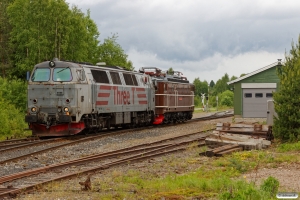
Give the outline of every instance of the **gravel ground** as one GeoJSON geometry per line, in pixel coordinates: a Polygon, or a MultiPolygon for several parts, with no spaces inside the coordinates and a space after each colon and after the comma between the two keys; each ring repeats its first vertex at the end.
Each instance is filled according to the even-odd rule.
{"type": "Polygon", "coordinates": [[[41,150],[46,149],[53,146],[57,146],[66,143],[66,141],[52,141],[54,142],[45,143],[47,144],[42,144],[38,145],[33,143],[32,145],[25,148],[13,150],[7,151],[1,155],[0,160],[0,161],[4,161],[9,159],[21,156],[27,154],[36,152],[41,150]]]}
{"type": "MultiPolygon", "coordinates": [[[[64,162],[70,160],[97,153],[119,149],[142,143],[155,141],[180,135],[187,134],[215,127],[216,123],[221,122],[232,122],[233,118],[229,117],[225,118],[208,121],[188,123],[179,124],[163,128],[158,128],[146,129],[139,131],[130,131],[126,134],[119,135],[115,137],[108,136],[98,140],[90,141],[66,147],[26,159],[11,163],[7,163],[1,166],[0,167],[4,169],[0,171],[0,176],[6,175],[32,168],[41,167],[47,165],[64,162]]],[[[107,179],[115,173],[122,174],[131,169],[141,169],[145,172],[151,169],[154,176],[164,176],[166,171],[162,168],[159,168],[159,163],[164,162],[168,157],[171,159],[178,158],[187,159],[192,155],[200,152],[193,152],[192,150],[170,155],[166,157],[158,158],[135,164],[105,170],[99,174],[94,175],[93,180],[100,178],[103,180],[107,179]],[[149,167],[149,163],[153,162],[153,167],[149,167]]],[[[173,170],[176,173],[184,173],[198,167],[197,163],[209,162],[210,158],[201,157],[199,161],[193,161],[192,164],[180,166],[175,166],[173,170]]],[[[68,190],[80,191],[80,186],[78,183],[80,177],[77,179],[71,179],[68,190]]],[[[264,121],[266,119],[251,119],[235,118],[235,123],[242,122],[252,123],[264,121]]],[[[45,195],[38,195],[28,196],[29,199],[43,199],[47,197],[46,192],[45,195]]],[[[210,113],[196,113],[193,117],[198,117],[210,115],[210,113]]],[[[24,198],[28,197],[21,197],[20,199],[24,198]]],[[[5,187],[6,185],[1,186],[5,187]]]]}
{"type": "MultiPolygon", "coordinates": [[[[14,173],[15,173],[34,168],[47,166],[52,164],[65,162],[71,160],[98,153],[129,147],[133,145],[144,143],[145,141],[152,142],[167,138],[174,136],[191,133],[213,127],[212,123],[216,123],[212,121],[213,122],[201,122],[200,124],[196,123],[179,124],[165,128],[158,128],[146,129],[139,131],[130,130],[125,134],[121,134],[113,137],[109,136],[98,139],[91,141],[83,142],[79,144],[72,145],[61,148],[55,150],[30,157],[29,158],[7,163],[0,165],[3,170],[0,171],[0,176],[8,175],[14,173]]],[[[14,151],[3,156],[3,160],[12,157],[14,157],[36,151],[31,148],[26,149],[21,151],[23,152],[14,151]]],[[[34,147],[37,150],[45,149],[47,147],[52,145],[50,144],[34,147]]],[[[207,113],[202,113],[195,116],[199,117],[205,115],[210,115],[207,113]]],[[[60,143],[56,143],[57,146],[60,143]]]]}
{"type": "Polygon", "coordinates": [[[300,164],[298,163],[282,163],[281,165],[276,168],[271,167],[258,169],[257,171],[253,171],[244,175],[244,177],[246,177],[249,182],[252,182],[256,184],[256,185],[260,185],[262,182],[264,180],[271,176],[277,179],[280,183],[279,188],[279,192],[300,192],[300,164]]]}

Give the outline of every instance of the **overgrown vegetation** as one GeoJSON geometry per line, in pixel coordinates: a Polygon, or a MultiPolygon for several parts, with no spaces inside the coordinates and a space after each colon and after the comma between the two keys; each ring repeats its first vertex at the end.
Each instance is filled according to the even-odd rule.
{"type": "MultiPolygon", "coordinates": [[[[266,150],[258,150],[238,152],[219,158],[204,159],[198,156],[200,149],[192,146],[188,151],[190,156],[177,158],[176,156],[167,156],[163,158],[158,162],[147,162],[141,163],[142,167],[137,164],[127,170],[127,167],[123,167],[112,169],[108,173],[103,172],[99,178],[93,178],[92,183],[93,186],[92,191],[84,193],[77,187],[70,188],[70,183],[52,183],[47,187],[45,195],[49,198],[58,198],[62,197],[72,199],[72,195],[81,196],[82,199],[86,195],[93,199],[220,199],[225,200],[234,199],[238,200],[243,199],[267,199],[265,200],[275,199],[278,191],[286,191],[280,188],[279,182],[276,178],[271,176],[259,181],[255,174],[258,169],[276,167],[285,163],[292,163],[299,162],[299,155],[295,156],[286,156],[290,153],[277,153],[280,148],[280,144],[279,147],[266,150]],[[249,171],[253,174],[248,177],[249,171]]],[[[298,192],[294,191],[289,190],[289,192],[298,192]]],[[[35,195],[32,199],[36,199],[35,195]]]]}
{"type": "Polygon", "coordinates": [[[300,114],[299,110],[300,102],[299,103],[300,95],[300,35],[297,44],[292,44],[292,48],[289,54],[285,56],[285,61],[282,66],[278,70],[278,74],[280,81],[280,90],[274,94],[275,108],[276,113],[278,114],[278,118],[275,118],[273,128],[275,137],[283,141],[299,141],[300,137],[300,114]]]}
{"type": "Polygon", "coordinates": [[[284,143],[279,145],[278,148],[278,152],[290,152],[288,151],[300,152],[300,141],[293,143],[284,143]]]}
{"type": "Polygon", "coordinates": [[[25,118],[26,102],[27,96],[26,98],[26,93],[27,85],[25,81],[19,80],[10,80],[4,79],[0,77],[0,115],[1,123],[0,136],[0,140],[4,139],[7,137],[23,137],[29,134],[23,130],[28,127],[24,120],[25,118]]]}
{"type": "Polygon", "coordinates": [[[0,76],[0,83],[1,99],[2,99],[6,102],[4,103],[10,104],[21,111],[25,112],[27,107],[27,91],[27,82],[19,79],[9,79],[1,78],[0,76]]]}

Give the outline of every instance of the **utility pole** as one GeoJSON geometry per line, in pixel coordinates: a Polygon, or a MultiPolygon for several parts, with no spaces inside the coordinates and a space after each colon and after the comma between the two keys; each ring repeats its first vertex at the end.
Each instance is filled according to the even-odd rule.
{"type": "Polygon", "coordinates": [[[207,99],[206,112],[208,112],[209,108],[209,83],[208,86],[208,90],[207,99]]]}

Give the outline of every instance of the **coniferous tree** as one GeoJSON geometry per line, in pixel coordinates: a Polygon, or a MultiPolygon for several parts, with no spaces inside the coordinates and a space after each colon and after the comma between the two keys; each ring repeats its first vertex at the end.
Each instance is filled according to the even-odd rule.
{"type": "Polygon", "coordinates": [[[279,91],[274,93],[275,109],[278,116],[277,118],[274,118],[274,123],[273,130],[275,138],[277,138],[283,141],[298,141],[300,138],[300,114],[299,110],[300,106],[300,36],[296,45],[292,43],[292,47],[290,51],[290,54],[285,56],[285,61],[283,65],[277,70],[280,81],[279,91]]]}
{"type": "Polygon", "coordinates": [[[215,86],[215,83],[212,79],[209,85],[211,89],[212,88],[215,86]]]}

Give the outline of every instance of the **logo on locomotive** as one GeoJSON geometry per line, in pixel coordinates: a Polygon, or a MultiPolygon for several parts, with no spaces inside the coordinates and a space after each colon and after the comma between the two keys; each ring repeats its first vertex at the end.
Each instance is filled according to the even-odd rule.
{"type": "Polygon", "coordinates": [[[146,104],[149,102],[144,100],[140,100],[148,97],[145,93],[145,88],[129,87],[131,88],[124,88],[116,86],[102,86],[104,85],[100,86],[100,91],[102,91],[98,93],[98,97],[99,97],[103,100],[108,100],[106,101],[97,101],[97,105],[108,105],[108,101],[112,91],[113,91],[113,101],[114,105],[130,105],[130,104],[134,105],[135,103],[142,104],[146,104]],[[135,95],[137,96],[138,100],[138,102],[135,101],[135,95]]]}

